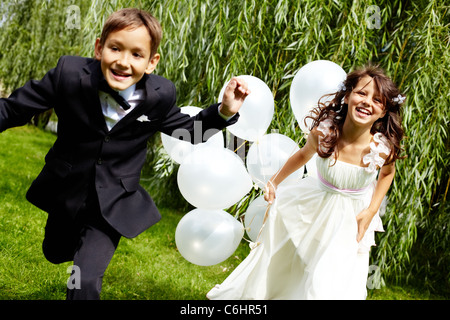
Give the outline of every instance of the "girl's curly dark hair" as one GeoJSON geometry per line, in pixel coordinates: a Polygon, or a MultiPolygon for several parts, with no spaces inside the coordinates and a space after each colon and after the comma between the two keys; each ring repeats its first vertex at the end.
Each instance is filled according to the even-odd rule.
{"type": "Polygon", "coordinates": [[[321,121],[328,119],[332,119],[331,133],[321,141],[321,146],[317,151],[318,155],[323,158],[327,158],[331,156],[335,150],[342,132],[343,125],[348,111],[348,106],[344,101],[344,97],[348,96],[356,86],[359,80],[366,76],[372,77],[376,87],[382,99],[382,102],[386,109],[385,115],[374,123],[371,129],[372,135],[378,132],[383,133],[390,142],[391,152],[387,159],[386,164],[390,163],[398,159],[405,158],[400,156],[402,149],[400,143],[403,138],[404,133],[401,123],[402,118],[401,113],[401,105],[392,99],[401,95],[399,90],[389,77],[387,77],[382,69],[376,66],[368,66],[361,69],[356,70],[348,74],[346,79],[343,83],[345,89],[332,94],[325,95],[319,99],[319,107],[312,110],[311,115],[305,116],[305,125],[308,118],[313,119],[310,130],[318,126],[321,121]],[[332,100],[324,103],[320,100],[334,96],[332,100]]]}

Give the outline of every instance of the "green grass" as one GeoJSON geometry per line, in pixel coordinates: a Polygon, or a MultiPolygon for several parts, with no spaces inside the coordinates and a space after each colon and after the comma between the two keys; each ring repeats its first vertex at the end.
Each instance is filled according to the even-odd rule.
{"type": "MultiPolygon", "coordinates": [[[[30,126],[12,129],[0,134],[0,171],[2,175],[0,182],[0,299],[7,300],[60,300],[65,299],[65,290],[68,277],[67,269],[71,264],[54,265],[46,261],[41,250],[46,214],[25,201],[26,190],[42,167],[45,154],[55,140],[55,136],[30,126]]],[[[134,239],[122,239],[104,278],[102,296],[106,300],[205,300],[205,294],[217,283],[221,283],[249,252],[247,242],[243,241],[234,255],[224,262],[214,266],[202,267],[189,263],[177,251],[174,237],[176,225],[185,212],[160,208],[163,218],[159,223],[134,239]]],[[[370,290],[368,298],[374,300],[446,299],[443,297],[429,294],[413,287],[388,285],[380,290],[370,290]]]]}

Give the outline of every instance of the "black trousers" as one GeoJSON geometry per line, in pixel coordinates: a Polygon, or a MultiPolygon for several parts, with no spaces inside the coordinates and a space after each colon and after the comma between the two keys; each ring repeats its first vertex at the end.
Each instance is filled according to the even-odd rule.
{"type": "Polygon", "coordinates": [[[49,213],[48,219],[45,229],[45,237],[43,243],[43,252],[47,260],[55,264],[72,261],[74,266],[73,272],[79,272],[75,277],[74,273],[74,281],[78,282],[68,286],[66,300],[96,300],[100,299],[103,276],[113,256],[121,237],[121,235],[107,223],[101,215],[96,194],[91,192],[91,193],[83,206],[80,210],[75,220],[64,213],[49,213]]]}

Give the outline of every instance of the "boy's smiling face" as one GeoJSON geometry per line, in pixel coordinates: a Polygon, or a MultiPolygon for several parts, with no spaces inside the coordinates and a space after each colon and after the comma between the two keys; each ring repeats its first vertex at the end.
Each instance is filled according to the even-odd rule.
{"type": "Polygon", "coordinates": [[[144,73],[150,74],[155,69],[160,57],[158,53],[150,58],[151,51],[150,44],[151,39],[146,27],[141,26],[137,28],[127,28],[110,33],[105,41],[104,45],[100,45],[100,39],[97,39],[95,45],[95,58],[101,62],[101,69],[104,76],[110,87],[115,90],[122,91],[137,83],[143,77],[144,73]]]}

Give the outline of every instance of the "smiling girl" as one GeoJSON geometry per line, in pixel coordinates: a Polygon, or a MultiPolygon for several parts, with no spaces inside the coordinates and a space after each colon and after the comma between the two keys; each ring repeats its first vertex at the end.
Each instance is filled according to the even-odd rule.
{"type": "Polygon", "coordinates": [[[248,256],[221,285],[217,285],[206,295],[211,299],[364,299],[366,295],[366,284],[368,273],[370,247],[375,245],[374,231],[383,231],[380,215],[380,208],[394,177],[396,160],[400,158],[400,142],[403,137],[400,114],[400,106],[404,99],[395,85],[378,67],[369,67],[349,73],[339,91],[332,95],[333,99],[317,108],[310,117],[313,121],[305,146],[288,159],[285,165],[270,179],[265,191],[265,198],[271,206],[257,243],[248,256]],[[317,177],[309,176],[294,185],[278,186],[284,179],[309,161],[316,154],[317,177]]]}

